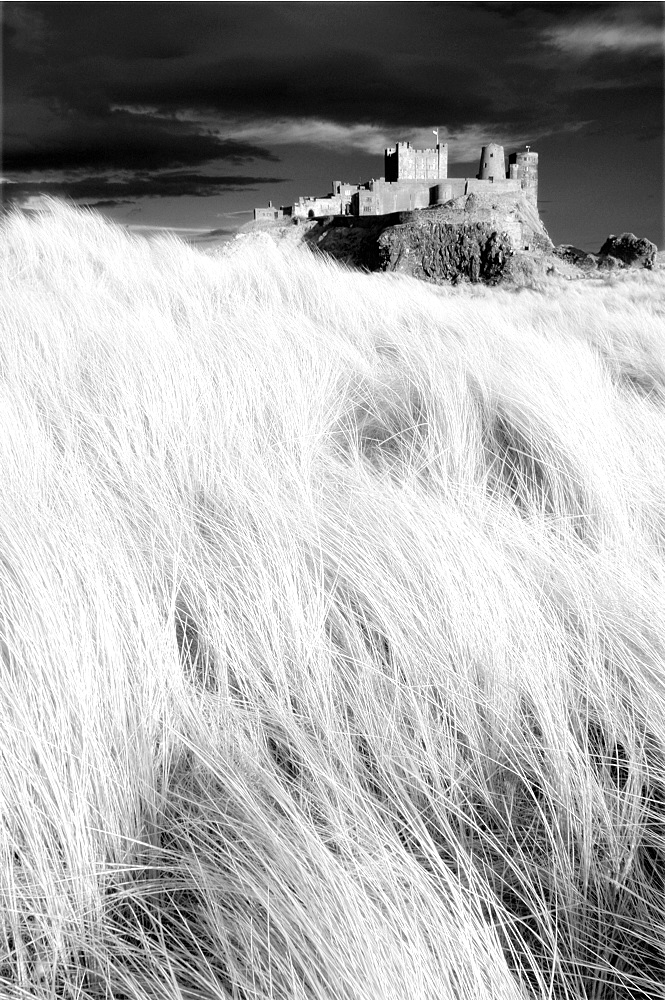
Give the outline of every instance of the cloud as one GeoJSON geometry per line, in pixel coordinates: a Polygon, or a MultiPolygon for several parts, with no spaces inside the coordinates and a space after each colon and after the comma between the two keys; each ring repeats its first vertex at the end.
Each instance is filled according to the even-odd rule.
{"type": "Polygon", "coordinates": [[[146,119],[181,122],[217,138],[220,143],[237,144],[243,148],[257,148],[299,145],[311,145],[338,151],[358,150],[372,155],[395,139],[383,127],[359,122],[347,124],[315,117],[261,117],[241,118],[189,110],[165,112],[150,106],[124,106],[117,109],[125,113],[146,119]],[[261,147],[254,146],[258,142],[262,143],[261,147]]]}
{"type": "Polygon", "coordinates": [[[249,209],[241,209],[243,210],[232,211],[217,213],[216,218],[231,219],[243,216],[251,215],[253,210],[249,209]]]}
{"type": "Polygon", "coordinates": [[[202,233],[198,233],[189,237],[189,242],[196,245],[203,244],[209,242],[215,244],[221,241],[224,242],[234,237],[237,233],[237,229],[225,228],[219,228],[202,233]]]}
{"type": "MultiPolygon", "coordinates": [[[[155,116],[161,119],[174,118],[216,134],[225,141],[243,143],[262,142],[271,147],[290,146],[313,146],[339,153],[361,152],[373,156],[380,155],[386,147],[405,139],[420,148],[434,145],[433,127],[415,128],[404,125],[390,129],[360,122],[345,124],[330,120],[301,117],[272,119],[267,117],[233,118],[217,114],[206,114],[190,110],[168,113],[149,106],[138,107],[123,107],[124,112],[138,116],[155,116]]],[[[481,147],[491,141],[500,141],[507,149],[521,146],[555,132],[577,132],[589,122],[565,122],[555,130],[546,126],[526,128],[507,121],[489,126],[479,121],[456,129],[439,127],[439,141],[449,144],[449,162],[469,162],[478,158],[481,147]]]]}
{"type": "Polygon", "coordinates": [[[111,208],[126,204],[134,204],[133,199],[103,199],[97,200],[85,201],[81,203],[81,207],[100,208],[111,208]]]}
{"type": "Polygon", "coordinates": [[[38,211],[48,209],[50,204],[50,200],[47,194],[38,193],[25,193],[19,191],[15,194],[13,191],[11,197],[6,198],[5,203],[7,207],[17,206],[26,211],[38,211]]]}
{"type": "Polygon", "coordinates": [[[284,182],[284,178],[247,175],[210,175],[188,172],[163,172],[165,173],[135,175],[126,180],[117,180],[102,176],[85,177],[74,179],[64,178],[16,182],[5,194],[5,200],[26,208],[41,207],[40,200],[48,196],[64,197],[88,203],[110,203],[133,202],[140,198],[153,198],[187,196],[192,197],[206,197],[236,190],[256,190],[257,186],[264,184],[279,184],[284,182]]]}
{"type": "Polygon", "coordinates": [[[542,39],[549,45],[568,55],[583,59],[606,55],[622,56],[663,56],[665,39],[664,30],[665,26],[662,3],[620,3],[588,5],[588,15],[582,5],[577,5],[581,10],[581,15],[570,20],[556,22],[542,30],[542,39]]]}
{"type": "Polygon", "coordinates": [[[5,171],[22,172],[53,170],[107,170],[120,167],[129,170],[153,170],[203,164],[219,161],[241,164],[254,160],[277,162],[277,156],[263,146],[213,134],[194,123],[174,118],[156,118],[120,110],[111,110],[94,114],[71,115],[64,109],[56,110],[47,118],[41,114],[38,142],[21,135],[20,122],[30,122],[30,105],[22,104],[5,114],[6,137],[3,164],[5,171]]]}
{"type": "Polygon", "coordinates": [[[163,225],[130,223],[126,223],[124,227],[132,231],[156,233],[158,232],[184,234],[191,236],[204,236],[210,234],[210,230],[204,227],[194,227],[163,225]]]}
{"type": "Polygon", "coordinates": [[[633,24],[629,25],[600,23],[592,21],[576,25],[560,25],[546,30],[542,35],[551,45],[567,53],[583,57],[588,56],[595,56],[604,51],[611,51],[619,54],[640,52],[658,55],[663,53],[663,34],[650,25],[633,24]]]}

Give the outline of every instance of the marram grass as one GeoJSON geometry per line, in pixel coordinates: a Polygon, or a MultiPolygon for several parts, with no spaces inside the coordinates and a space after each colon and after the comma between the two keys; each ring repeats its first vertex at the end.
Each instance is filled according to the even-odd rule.
{"type": "Polygon", "coordinates": [[[0,368],[0,996],[78,1000],[634,1000],[662,996],[665,977],[665,273],[645,272],[515,292],[481,288],[438,289],[395,276],[355,274],[291,246],[249,237],[210,257],[171,240],[141,241],[91,215],[55,203],[44,214],[6,218],[2,244],[0,368]]]}

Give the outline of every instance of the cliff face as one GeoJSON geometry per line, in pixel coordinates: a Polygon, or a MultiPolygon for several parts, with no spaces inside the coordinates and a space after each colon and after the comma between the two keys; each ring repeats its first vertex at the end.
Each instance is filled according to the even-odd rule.
{"type": "Polygon", "coordinates": [[[378,239],[380,270],[401,272],[430,281],[456,282],[461,280],[493,282],[499,280],[513,251],[508,234],[482,222],[458,224],[433,220],[423,224],[409,223],[388,228],[378,239]]]}
{"type": "Polygon", "coordinates": [[[524,251],[550,254],[553,246],[533,205],[522,196],[474,193],[457,199],[439,207],[389,216],[355,219],[331,219],[307,225],[303,238],[308,244],[348,264],[372,270],[396,271],[434,282],[481,281],[496,283],[508,275],[511,257],[524,251]]]}
{"type": "Polygon", "coordinates": [[[609,237],[598,254],[591,254],[569,245],[554,247],[533,204],[521,195],[482,192],[460,197],[435,208],[366,217],[338,216],[315,220],[285,221],[246,225],[245,233],[267,229],[276,240],[286,239],[302,242],[315,252],[322,252],[350,266],[367,270],[405,273],[434,283],[481,282],[532,286],[551,275],[574,279],[588,277],[600,270],[658,266],[657,247],[648,240],[639,239],[630,233],[609,237]]]}

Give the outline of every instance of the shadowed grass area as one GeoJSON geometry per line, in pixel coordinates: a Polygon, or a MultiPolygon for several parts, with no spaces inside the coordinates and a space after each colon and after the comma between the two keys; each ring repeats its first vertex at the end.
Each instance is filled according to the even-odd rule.
{"type": "Polygon", "coordinates": [[[3,225],[0,358],[0,992],[4,998],[371,1000],[627,1000],[659,996],[665,976],[665,419],[664,272],[635,273],[517,292],[473,287],[435,288],[396,276],[356,274],[270,238],[244,238],[214,257],[169,240],[139,241],[96,217],[55,204],[45,214],[9,217],[3,225]]]}

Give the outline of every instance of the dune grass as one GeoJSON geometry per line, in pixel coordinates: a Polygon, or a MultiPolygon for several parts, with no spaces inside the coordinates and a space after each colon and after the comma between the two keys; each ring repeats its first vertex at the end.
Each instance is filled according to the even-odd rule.
{"type": "Polygon", "coordinates": [[[7,998],[218,1000],[625,1000],[662,996],[665,969],[665,272],[632,273],[517,292],[475,287],[435,288],[395,276],[354,274],[296,247],[248,237],[209,257],[170,240],[140,241],[94,216],[54,203],[46,213],[6,218],[2,240],[0,370],[0,996],[7,998]]]}

